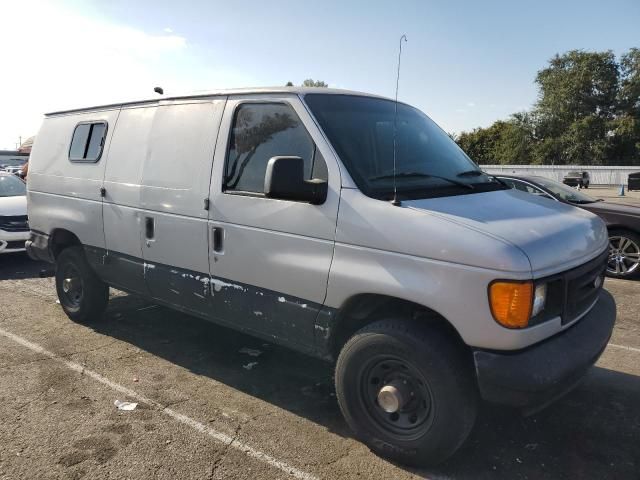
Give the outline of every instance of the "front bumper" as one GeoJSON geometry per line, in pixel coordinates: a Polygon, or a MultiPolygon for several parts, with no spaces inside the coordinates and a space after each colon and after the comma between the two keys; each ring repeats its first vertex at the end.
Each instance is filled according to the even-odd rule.
{"type": "Polygon", "coordinates": [[[25,250],[25,243],[29,236],[29,232],[8,232],[0,229],[0,254],[5,253],[19,252],[25,250]]]}
{"type": "Polygon", "coordinates": [[[54,255],[50,248],[49,235],[32,230],[29,235],[25,245],[27,253],[31,259],[45,261],[45,262],[54,263],[54,255]]]}
{"type": "Polygon", "coordinates": [[[612,295],[603,289],[595,306],[573,326],[542,342],[516,352],[490,351],[477,349],[473,352],[478,383],[481,395],[487,401],[530,410],[540,409],[557,399],[575,387],[603,352],[610,338],[616,318],[616,306],[612,295]]]}

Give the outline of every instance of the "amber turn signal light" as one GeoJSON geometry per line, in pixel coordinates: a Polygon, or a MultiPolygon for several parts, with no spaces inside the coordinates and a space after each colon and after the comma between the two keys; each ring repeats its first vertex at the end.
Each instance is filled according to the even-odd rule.
{"type": "Polygon", "coordinates": [[[532,312],[533,296],[534,287],[532,282],[498,281],[491,283],[489,289],[489,298],[492,315],[497,322],[508,328],[523,328],[527,327],[532,312]]]}

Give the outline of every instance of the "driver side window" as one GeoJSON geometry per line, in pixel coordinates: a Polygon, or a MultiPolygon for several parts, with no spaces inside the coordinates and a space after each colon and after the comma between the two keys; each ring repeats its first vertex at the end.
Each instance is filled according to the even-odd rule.
{"type": "Polygon", "coordinates": [[[239,106],[235,112],[225,167],[224,191],[245,192],[263,195],[266,169],[269,159],[275,156],[298,156],[304,160],[305,179],[316,178],[327,180],[327,168],[324,160],[304,126],[292,108],[285,103],[247,103],[239,106]]]}

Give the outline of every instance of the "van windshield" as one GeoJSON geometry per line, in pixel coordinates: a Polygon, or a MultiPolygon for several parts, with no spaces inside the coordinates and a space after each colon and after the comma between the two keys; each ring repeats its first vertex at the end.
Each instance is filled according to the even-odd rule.
{"type": "MultiPolygon", "coordinates": [[[[393,168],[394,118],[395,102],[366,96],[325,94],[306,94],[304,99],[355,182],[365,195],[385,200],[392,198],[394,181],[393,168]]],[[[396,126],[396,182],[399,199],[411,199],[473,193],[507,188],[497,180],[481,171],[477,165],[464,153],[450,137],[422,112],[405,104],[398,103],[396,126]]]]}

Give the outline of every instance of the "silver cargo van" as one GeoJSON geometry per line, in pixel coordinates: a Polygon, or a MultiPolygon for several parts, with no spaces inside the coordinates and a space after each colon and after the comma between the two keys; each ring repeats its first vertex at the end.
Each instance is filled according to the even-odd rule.
{"type": "Polygon", "coordinates": [[[602,220],[587,211],[511,189],[480,170],[432,120],[409,105],[366,94],[328,89],[283,88],[227,91],[58,112],[46,115],[31,155],[27,194],[31,234],[27,247],[31,257],[56,263],[56,286],[62,308],[73,321],[97,322],[106,306],[110,286],[336,363],[335,383],[339,406],[354,433],[375,451],[407,464],[422,465],[442,461],[459,448],[473,427],[479,399],[531,410],[544,405],[571,389],[597,359],[608,342],[615,319],[615,302],[602,287],[607,255],[607,232],[602,220]]]}

